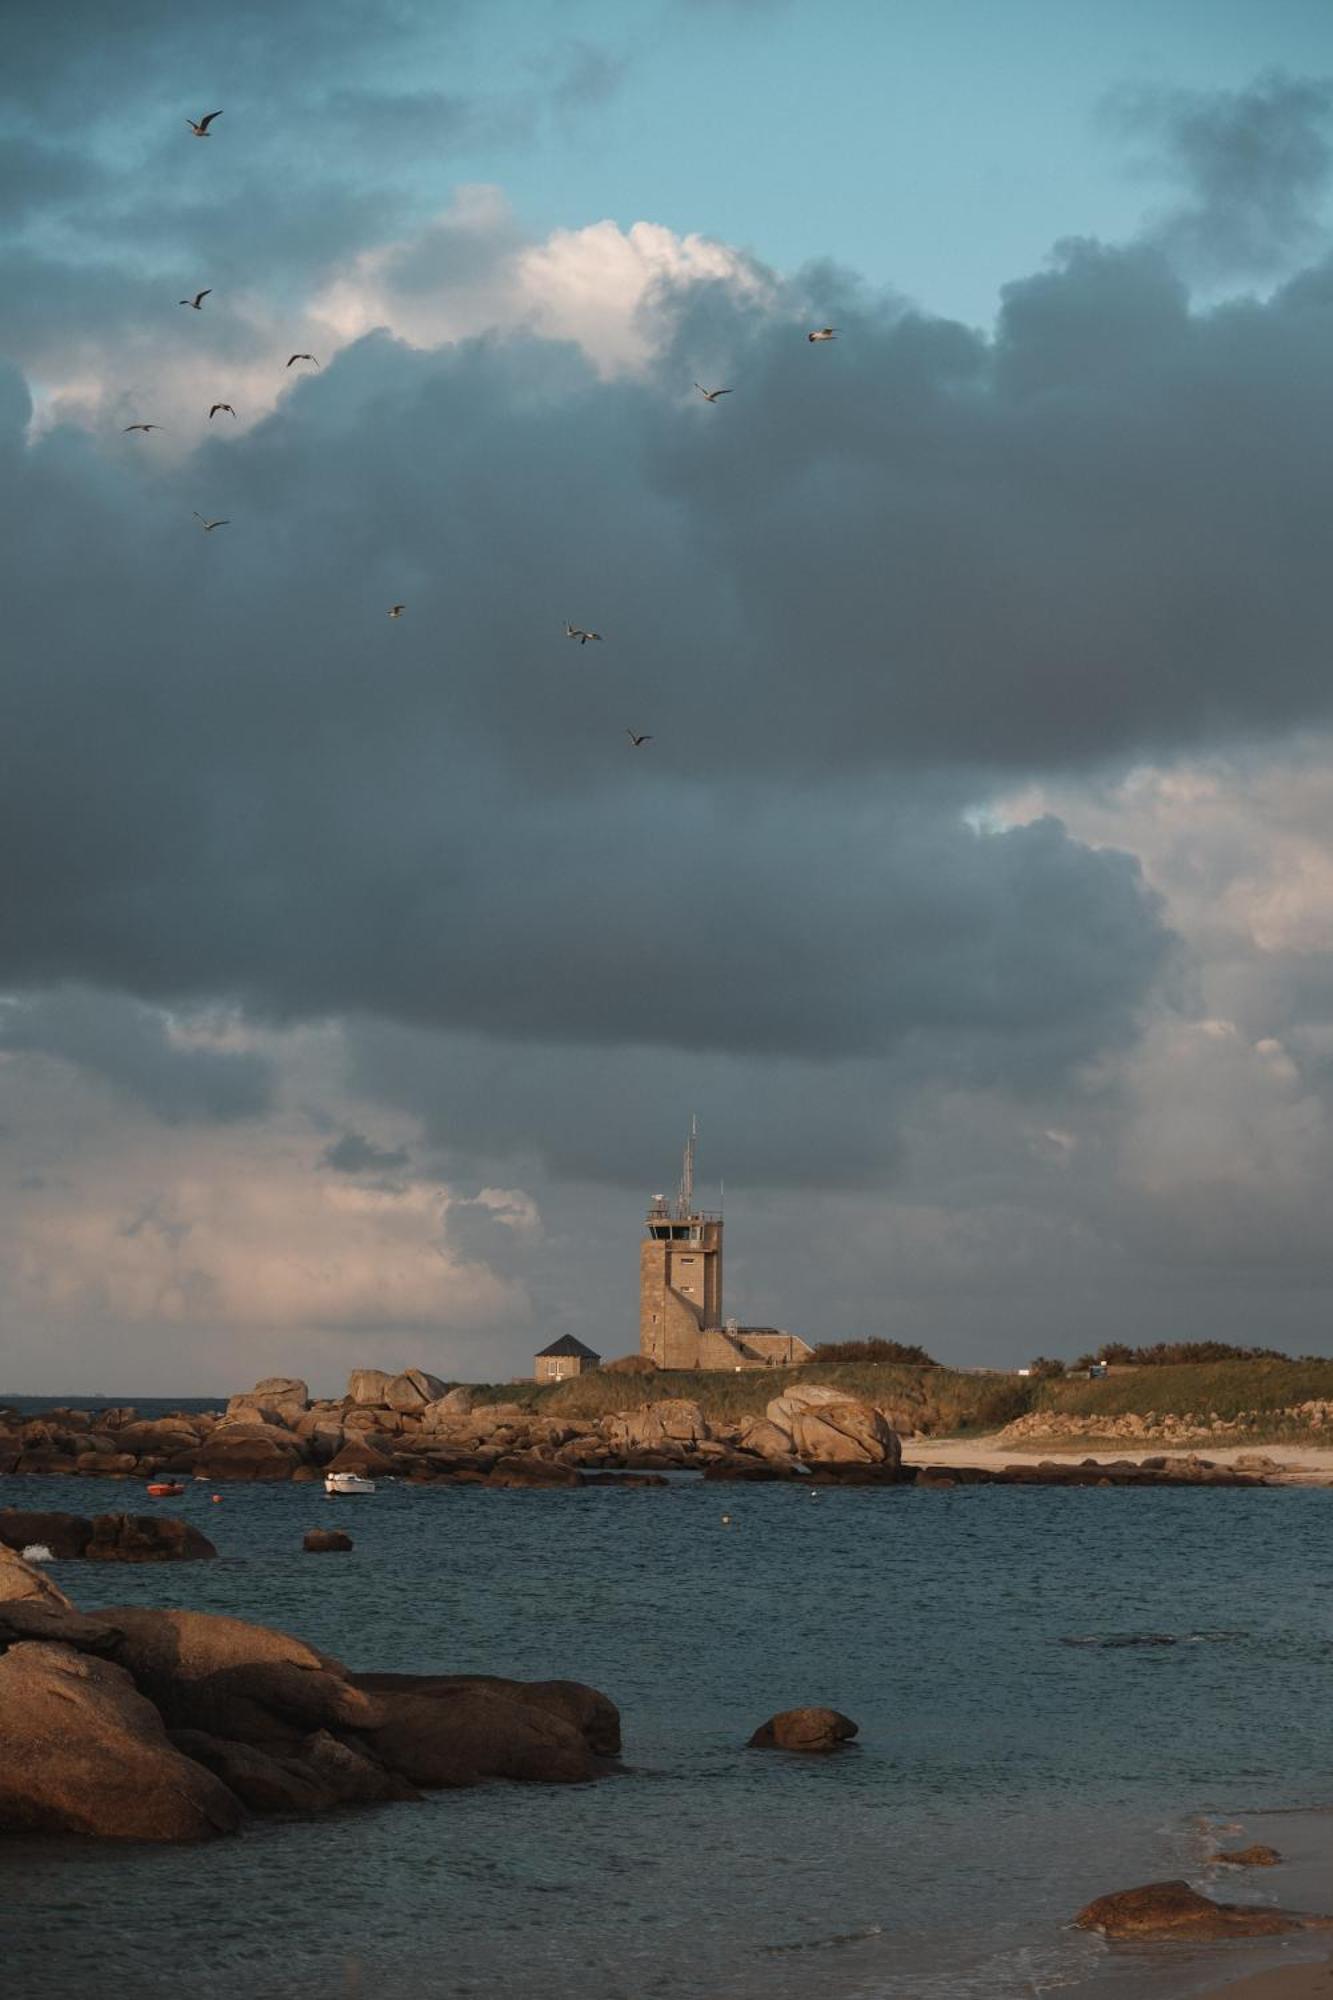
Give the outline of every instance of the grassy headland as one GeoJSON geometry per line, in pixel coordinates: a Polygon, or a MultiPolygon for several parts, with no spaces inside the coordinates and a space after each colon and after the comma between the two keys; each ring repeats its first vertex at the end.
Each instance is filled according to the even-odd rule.
{"type": "Polygon", "coordinates": [[[767,1403],[793,1385],[819,1383],[883,1408],[897,1428],[939,1434],[992,1431],[1019,1416],[1032,1407],[1031,1385],[1012,1374],[961,1372],[938,1366],[841,1362],[730,1373],[710,1371],[656,1371],[640,1374],[598,1370],[554,1385],[519,1383],[474,1390],[474,1397],[493,1396],[496,1401],[517,1402],[548,1415],[588,1418],[639,1408],[663,1398],[683,1398],[697,1403],[707,1416],[729,1421],[762,1413],[767,1403]]]}
{"type": "Polygon", "coordinates": [[[708,1416],[730,1421],[762,1411],[769,1400],[798,1383],[830,1386],[883,1408],[898,1430],[938,1436],[988,1433],[1026,1417],[1035,1437],[1120,1438],[1160,1434],[1164,1425],[1190,1436],[1219,1432],[1233,1440],[1324,1438],[1333,1444],[1333,1360],[1261,1359],[1129,1368],[1091,1381],[1082,1375],[1041,1381],[1008,1373],[864,1362],[812,1363],[799,1368],[754,1370],[742,1373],[657,1371],[643,1374],[597,1371],[551,1386],[525,1382],[473,1387],[475,1398],[512,1403],[552,1416],[587,1419],[638,1408],[667,1396],[694,1400],[708,1416]]]}

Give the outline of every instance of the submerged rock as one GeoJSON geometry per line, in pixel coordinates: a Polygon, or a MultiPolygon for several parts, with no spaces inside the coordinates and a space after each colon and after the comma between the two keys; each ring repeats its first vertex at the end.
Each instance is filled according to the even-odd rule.
{"type": "Polygon", "coordinates": [[[303,1549],[307,1552],[351,1552],[354,1547],[353,1539],[344,1531],[336,1529],[316,1529],[307,1530],[303,1539],[303,1549]]]}
{"type": "Polygon", "coordinates": [[[751,1736],[747,1748],[773,1748],[796,1752],[823,1753],[835,1750],[858,1734],[858,1725],[840,1712],[820,1707],[800,1707],[774,1715],[751,1736]]]}
{"type": "Polygon", "coordinates": [[[1272,1847],[1259,1842],[1244,1849],[1220,1851],[1212,1858],[1219,1863],[1239,1867],[1267,1867],[1279,1865],[1283,1858],[1280,1852],[1272,1847]]]}

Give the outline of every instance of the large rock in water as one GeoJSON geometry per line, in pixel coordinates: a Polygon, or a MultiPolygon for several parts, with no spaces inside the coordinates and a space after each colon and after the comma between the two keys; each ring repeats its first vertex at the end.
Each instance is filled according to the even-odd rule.
{"type": "Polygon", "coordinates": [[[70,1833],[152,1841],[198,1840],[234,1830],[244,1816],[237,1798],[214,1775],[172,1747],[157,1709],[137,1691],[129,1674],[117,1665],[74,1652],[64,1645],[24,1642],[0,1656],[0,1828],[33,1833],[70,1833]]]}
{"type": "Polygon", "coordinates": [[[1273,1935],[1304,1928],[1333,1929],[1333,1918],[1303,1915],[1266,1906],[1245,1906],[1217,1903],[1193,1890],[1186,1881],[1177,1879],[1146,1885],[1101,1897],[1084,1908],[1073,1920],[1076,1925],[1116,1939],[1129,1938],[1142,1940],[1207,1939],[1273,1935]]]}
{"type": "Polygon", "coordinates": [[[102,1561],[153,1562],[211,1559],[217,1556],[216,1547],[198,1528],[176,1517],[161,1515],[104,1514],[94,1517],[90,1541],[84,1551],[84,1559],[102,1561]]]}
{"type": "Polygon", "coordinates": [[[170,1726],[258,1744],[293,1744],[310,1731],[332,1728],[366,1729],[377,1719],[372,1700],[351,1686],[341,1664],[287,1634],[225,1616],[195,1612],[116,1607],[95,1614],[120,1628],[121,1637],[112,1657],[124,1665],[170,1726]]]}
{"type": "Polygon", "coordinates": [[[879,1410],[836,1390],[814,1385],[794,1388],[767,1404],[766,1421],[791,1437],[794,1454],[808,1463],[829,1462],[860,1462],[898,1466],[901,1461],[901,1445],[897,1435],[879,1410]]]}
{"type": "Polygon", "coordinates": [[[603,1760],[619,1754],[619,1716],[613,1704],[599,1692],[576,1683],[523,1683],[488,1677],[369,1674],[355,1677],[357,1686],[375,1694],[383,1719],[368,1739],[383,1762],[422,1788],[466,1787],[495,1776],[522,1781],[573,1783],[589,1781],[600,1774],[603,1760]]]}
{"type": "Polygon", "coordinates": [[[802,1707],[778,1713],[754,1732],[746,1747],[772,1748],[805,1753],[825,1753],[835,1750],[856,1736],[859,1725],[839,1712],[819,1707],[802,1707]]]}
{"type": "Polygon", "coordinates": [[[56,1560],[80,1559],[92,1536],[92,1519],[68,1513],[10,1509],[0,1509],[0,1543],[19,1552],[31,1545],[47,1547],[56,1560]]]}

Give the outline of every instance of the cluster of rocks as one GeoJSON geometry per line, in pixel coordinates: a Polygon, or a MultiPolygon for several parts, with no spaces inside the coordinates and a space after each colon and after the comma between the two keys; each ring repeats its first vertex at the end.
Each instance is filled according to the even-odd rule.
{"type": "Polygon", "coordinates": [[[212,1481],[320,1480],[330,1470],[435,1483],[575,1487],[609,1472],[702,1468],[716,1476],[794,1476],[808,1463],[888,1480],[897,1478],[902,1454],[897,1434],[882,1411],[830,1388],[798,1387],[770,1402],[764,1415],[728,1425],[708,1420],[697,1403],[672,1398],[593,1420],[552,1416],[516,1404],[476,1403],[471,1393],[414,1368],[397,1375],[371,1369],[353,1371],[341,1400],[312,1400],[304,1381],[272,1377],[230,1400],[224,1413],[141,1419],[133,1409],[49,1411],[39,1420],[0,1410],[0,1472],[143,1476],[196,1476],[212,1481]]]}
{"type": "Polygon", "coordinates": [[[44,1572],[0,1544],[0,1831],[77,1834],[155,1841],[198,1840],[237,1830],[251,1814],[309,1813],[346,1805],[416,1799],[426,1789],[470,1786],[489,1778],[565,1783],[589,1781],[607,1770],[620,1748],[619,1713],[602,1693],[573,1682],[523,1683],[486,1676],[361,1674],[285,1633],[224,1616],[123,1606],[83,1615],[44,1572]]]}
{"type": "Polygon", "coordinates": [[[1276,1409],[1244,1411],[1229,1419],[1215,1412],[1149,1415],[1126,1413],[1121,1415],[1076,1413],[1051,1410],[1032,1412],[1011,1422],[999,1434],[1001,1441],[1083,1438],[1134,1440],[1157,1440],[1180,1443],[1240,1438],[1256,1432],[1320,1430],[1333,1423],[1333,1403],[1315,1400],[1276,1409]]]}
{"type": "MultiPolygon", "coordinates": [[[[819,1483],[908,1484],[937,1489],[965,1484],[1255,1484],[1279,1470],[1263,1459],[1225,1468],[1193,1455],[1110,1461],[1021,1461],[1002,1467],[904,1466],[899,1436],[885,1410],[826,1385],[799,1385],[770,1400],[763,1414],[727,1421],[708,1416],[694,1400],[668,1398],[595,1418],[575,1418],[513,1403],[477,1403],[471,1393],[415,1368],[394,1376],[379,1370],[354,1370],[343,1398],[312,1401],[304,1381],[272,1377],[230,1400],[225,1412],[140,1419],[133,1409],[49,1412],[37,1421],[0,1411],[0,1472],[120,1475],[151,1479],[192,1476],[214,1483],[229,1481],[320,1481],[330,1470],[430,1484],[547,1488],[660,1483],[663,1472],[691,1468],[710,1480],[765,1481],[802,1478],[819,1483]]],[[[1005,1437],[1028,1440],[1048,1418],[1026,1418],[1008,1428],[1005,1437]]]]}

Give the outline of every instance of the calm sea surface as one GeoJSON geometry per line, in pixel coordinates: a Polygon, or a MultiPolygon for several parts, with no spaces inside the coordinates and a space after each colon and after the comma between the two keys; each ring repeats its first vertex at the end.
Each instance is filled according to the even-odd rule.
{"type": "MultiPolygon", "coordinates": [[[[517,1493],[383,1486],[375,1497],[331,1502],[313,1488],[191,1485],[174,1507],[212,1534],[220,1562],[163,1568],[60,1564],[52,1571],[80,1604],[188,1605],[282,1626],[362,1668],[469,1670],[588,1680],[613,1695],[624,1716],[626,1775],[588,1788],[497,1786],[291,1824],[268,1824],[234,1841],[184,1851],[0,1840],[0,1990],[30,2000],[122,1986],[139,2000],[292,2000],[312,1994],[398,2000],[501,1994],[523,2000],[1018,2000],[1055,1991],[1125,2000],[1202,1990],[1261,1961],[1227,1947],[1166,1959],[1115,1950],[1064,1925],[1092,1895],[1181,1872],[1218,1893],[1331,1907],[1324,1817],[1289,1809],[1331,1802],[1329,1696],[1333,1678],[1333,1494],[1317,1491],[808,1490],[706,1486],[686,1477],[665,1490],[517,1493]],[[805,1701],[836,1705],[860,1722],[860,1747],[826,1761],[745,1752],[745,1738],[771,1711],[805,1701]],[[1218,1889],[1203,1871],[1202,1815],[1235,1823],[1296,1857],[1291,1866],[1218,1889]],[[350,1557],[303,1555],[300,1535],[312,1524],[347,1526],[357,1542],[350,1557]]],[[[87,1511],[148,1505],[123,1481],[0,1480],[0,1504],[87,1511]]]]}

